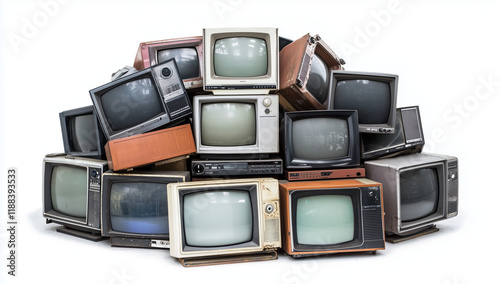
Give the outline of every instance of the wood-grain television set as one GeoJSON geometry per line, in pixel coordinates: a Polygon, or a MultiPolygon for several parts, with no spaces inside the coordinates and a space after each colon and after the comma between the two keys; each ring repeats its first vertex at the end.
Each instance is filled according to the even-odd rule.
{"type": "Polygon", "coordinates": [[[384,212],[382,184],[362,177],[361,179],[345,179],[312,181],[280,182],[280,197],[282,224],[282,247],[285,252],[294,258],[326,254],[353,252],[374,252],[385,249],[384,228],[384,212]]]}

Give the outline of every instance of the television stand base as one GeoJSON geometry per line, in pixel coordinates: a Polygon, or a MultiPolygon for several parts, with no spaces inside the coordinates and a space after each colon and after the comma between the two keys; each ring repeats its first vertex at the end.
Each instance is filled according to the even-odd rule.
{"type": "Polygon", "coordinates": [[[408,240],[412,239],[425,235],[439,231],[439,227],[438,229],[435,224],[421,231],[416,232],[416,233],[404,236],[394,235],[386,236],[385,239],[387,242],[394,243],[399,243],[408,240]]]}
{"type": "Polygon", "coordinates": [[[184,267],[193,267],[202,266],[223,264],[248,262],[273,260],[278,259],[278,255],[276,250],[267,250],[259,252],[237,255],[215,256],[199,257],[178,259],[184,267]]]}
{"type": "Polygon", "coordinates": [[[56,231],[62,233],[78,237],[96,242],[106,239],[106,237],[88,232],[81,231],[65,227],[60,227],[56,229],[56,231]]]}

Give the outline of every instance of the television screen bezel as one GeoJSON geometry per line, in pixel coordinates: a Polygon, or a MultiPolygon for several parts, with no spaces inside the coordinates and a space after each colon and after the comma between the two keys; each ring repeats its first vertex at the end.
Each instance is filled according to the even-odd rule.
{"type": "MultiPolygon", "coordinates": [[[[168,234],[151,234],[133,233],[117,231],[113,229],[111,224],[110,207],[111,188],[114,183],[137,182],[160,183],[165,184],[165,192],[167,192],[167,185],[170,183],[190,181],[190,173],[186,171],[150,171],[146,172],[140,171],[135,171],[131,173],[121,173],[110,171],[103,173],[101,195],[101,210],[102,214],[101,221],[102,236],[113,237],[148,239],[169,240],[170,229],[168,234]]],[[[168,205],[168,198],[167,200],[167,207],[168,205]]]]}
{"type": "Polygon", "coordinates": [[[334,103],[337,83],[342,80],[368,80],[388,83],[390,87],[390,94],[391,100],[389,108],[390,108],[390,112],[388,115],[388,119],[386,123],[377,124],[363,123],[359,123],[359,133],[378,133],[382,134],[389,133],[394,133],[394,130],[396,122],[397,96],[399,76],[394,74],[368,72],[331,70],[330,75],[330,82],[331,88],[330,95],[328,99],[328,109],[332,110],[336,108],[334,103]]]}
{"type": "Polygon", "coordinates": [[[176,48],[191,47],[195,48],[198,56],[199,66],[199,76],[197,77],[183,79],[183,82],[186,89],[198,89],[203,87],[204,60],[203,51],[203,36],[193,36],[191,37],[187,37],[152,41],[140,43],[134,63],[134,68],[141,70],[159,64],[157,56],[158,51],[176,48]]]}
{"type": "Polygon", "coordinates": [[[291,190],[289,193],[289,207],[291,212],[289,221],[291,222],[290,230],[292,234],[291,238],[292,250],[295,252],[326,251],[343,250],[360,247],[364,241],[363,235],[362,208],[362,202],[361,200],[362,196],[360,188],[353,187],[349,188],[344,188],[331,188],[311,189],[291,190]],[[347,196],[351,197],[354,213],[354,218],[355,222],[354,227],[354,235],[351,241],[336,244],[322,245],[313,245],[301,244],[298,242],[297,231],[297,202],[299,198],[313,196],[321,196],[323,195],[328,195],[347,196]]]}
{"type": "Polygon", "coordinates": [[[360,152],[357,111],[355,110],[316,110],[314,111],[308,111],[286,112],[282,121],[282,136],[281,140],[283,145],[283,158],[285,166],[287,170],[300,170],[323,169],[355,167],[360,165],[360,152]],[[321,117],[327,117],[343,119],[347,122],[349,135],[349,154],[345,157],[328,160],[320,160],[314,159],[308,160],[295,158],[293,152],[292,126],[294,121],[301,119],[316,118],[320,118],[321,117]]]}
{"type": "Polygon", "coordinates": [[[242,95],[228,96],[199,95],[194,96],[193,107],[193,128],[197,154],[230,155],[245,155],[268,154],[279,153],[279,100],[278,95],[270,95],[242,95]],[[205,103],[216,103],[218,102],[251,103],[255,105],[256,116],[256,143],[253,145],[229,146],[211,146],[201,144],[201,106],[205,103]],[[273,123],[262,121],[265,119],[273,119],[273,123]],[[267,106],[263,103],[267,99],[271,100],[267,106]],[[269,140],[269,143],[264,143],[263,139],[269,140]],[[270,109],[269,113],[265,113],[266,109],[270,109]]]}
{"type": "Polygon", "coordinates": [[[279,37],[277,28],[255,27],[249,28],[207,28],[203,29],[204,60],[203,89],[211,92],[215,95],[260,94],[267,94],[271,91],[277,90],[279,86],[279,37]],[[213,56],[214,45],[217,40],[230,37],[253,37],[265,40],[268,47],[268,71],[266,75],[253,77],[233,77],[217,76],[214,71],[213,56]]]}
{"type": "Polygon", "coordinates": [[[182,240],[182,251],[187,253],[192,252],[223,250],[232,250],[244,248],[257,248],[262,246],[263,240],[260,239],[260,231],[259,220],[261,220],[259,209],[261,203],[260,194],[258,190],[258,184],[244,184],[232,185],[222,184],[220,185],[207,186],[205,189],[184,187],[182,190],[179,190],[180,212],[181,236],[182,240]],[[241,243],[216,246],[198,246],[188,245],[186,242],[186,234],[184,226],[184,220],[183,216],[184,212],[184,204],[183,202],[186,195],[198,193],[217,191],[223,191],[225,190],[237,190],[249,193],[252,213],[252,237],[250,241],[241,243]]]}
{"type": "Polygon", "coordinates": [[[445,161],[440,162],[428,163],[417,165],[408,166],[400,168],[397,172],[397,212],[399,227],[401,231],[411,231],[433,223],[444,218],[446,214],[446,207],[447,201],[445,197],[446,191],[446,181],[447,177],[445,177],[445,161]],[[435,212],[413,221],[405,221],[405,222],[401,220],[401,182],[400,177],[401,173],[405,172],[409,172],[413,170],[424,169],[428,168],[436,169],[438,179],[439,193],[437,205],[435,212]]]}
{"type": "Polygon", "coordinates": [[[98,191],[95,189],[91,189],[89,182],[90,176],[96,173],[91,171],[94,169],[98,169],[100,178],[102,173],[108,169],[107,165],[107,161],[87,158],[70,156],[63,154],[48,154],[43,161],[43,177],[42,190],[43,194],[42,198],[43,210],[43,216],[50,222],[56,223],[82,231],[97,233],[101,234],[100,217],[100,200],[98,201],[98,212],[94,212],[95,204],[90,204],[91,200],[94,203],[97,201],[89,198],[89,193],[92,192],[98,195],[99,199],[100,199],[100,187],[98,191]],[[61,166],[66,166],[80,168],[85,168],[87,173],[87,182],[86,186],[87,190],[86,205],[87,203],[86,217],[84,218],[69,216],[56,211],[52,206],[51,189],[51,180],[54,167],[61,166]],[[90,220],[91,215],[98,218],[97,220],[90,220]],[[98,225],[92,222],[97,221],[98,225]]]}
{"type": "Polygon", "coordinates": [[[86,106],[84,107],[78,108],[64,111],[59,113],[60,122],[64,148],[64,152],[69,155],[76,156],[99,159],[106,159],[104,148],[107,141],[100,125],[96,114],[93,106],[86,106]],[[86,152],[72,151],[71,146],[73,140],[69,132],[69,127],[68,123],[70,118],[84,115],[92,115],[94,119],[94,124],[96,131],[96,137],[97,149],[93,151],[86,152]]]}

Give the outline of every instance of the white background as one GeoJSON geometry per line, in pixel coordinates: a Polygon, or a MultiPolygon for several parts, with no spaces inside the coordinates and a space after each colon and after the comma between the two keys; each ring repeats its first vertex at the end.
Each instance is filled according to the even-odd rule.
{"type": "Polygon", "coordinates": [[[499,2],[491,1],[260,1],[241,0],[175,1],[58,1],[54,0],[22,1],[0,0],[1,45],[0,50],[0,112],[1,118],[0,189],[0,283],[169,283],[173,282],[194,283],[313,283],[320,282],[361,283],[500,283],[497,258],[500,252],[496,241],[499,234],[497,174],[495,128],[498,122],[500,83],[499,2]],[[294,40],[307,33],[318,34],[347,62],[346,70],[393,73],[399,75],[398,106],[420,105],[426,141],[425,151],[458,156],[460,163],[460,205],[458,217],[439,223],[440,232],[396,245],[390,244],[376,255],[340,255],[296,260],[283,254],[275,261],[194,268],[184,268],[164,250],[112,248],[107,241],[95,243],[57,233],[54,225],[46,225],[42,213],[42,160],[45,154],[63,151],[58,112],[92,104],[88,91],[109,81],[111,73],[126,65],[132,65],[139,42],[200,35],[203,27],[264,26],[277,27],[281,36],[294,40]],[[7,274],[7,167],[18,167],[18,225],[16,278],[7,274]]]}

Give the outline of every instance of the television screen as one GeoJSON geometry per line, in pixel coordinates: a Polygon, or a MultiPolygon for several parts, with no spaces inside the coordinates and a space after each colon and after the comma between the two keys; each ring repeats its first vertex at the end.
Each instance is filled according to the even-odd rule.
{"type": "Polygon", "coordinates": [[[268,64],[268,48],[265,40],[261,38],[235,36],[235,37],[222,38],[215,41],[213,52],[213,56],[214,72],[216,76],[231,77],[250,77],[263,76],[267,74],[268,64]]]}
{"type": "Polygon", "coordinates": [[[296,213],[297,217],[296,219],[297,241],[299,244],[310,245],[335,245],[353,240],[355,233],[355,222],[353,202],[351,196],[337,195],[318,195],[298,198],[297,202],[296,213]]]}
{"type": "Polygon", "coordinates": [[[252,145],[256,145],[256,112],[254,103],[221,102],[215,103],[205,103],[201,105],[201,144],[209,146],[231,146],[252,145]]]}
{"type": "Polygon", "coordinates": [[[139,78],[125,84],[121,84],[105,92],[101,97],[101,99],[104,115],[112,130],[116,132],[129,128],[146,121],[165,112],[162,108],[160,97],[151,78],[139,78]]]}
{"type": "Polygon", "coordinates": [[[343,71],[331,71],[331,91],[328,109],[352,109],[358,111],[359,131],[363,133],[368,133],[393,134],[396,122],[396,109],[398,76],[389,74],[343,71]]]}
{"type": "Polygon", "coordinates": [[[179,47],[177,48],[163,49],[157,51],[157,55],[158,63],[162,63],[171,59],[175,59],[179,73],[182,79],[196,78],[200,77],[200,67],[197,49],[194,47],[179,47]]]}
{"type": "Polygon", "coordinates": [[[357,112],[353,110],[316,110],[312,111],[285,112],[282,124],[282,136],[281,141],[284,146],[283,154],[285,165],[288,170],[327,169],[358,166],[360,162],[359,136],[357,118],[357,112]]]}
{"type": "Polygon", "coordinates": [[[152,234],[168,234],[169,230],[168,223],[167,196],[166,188],[165,184],[149,182],[118,182],[112,184],[110,192],[110,221],[112,230],[125,233],[152,234]]]}
{"type": "Polygon", "coordinates": [[[401,221],[406,222],[421,219],[436,212],[439,201],[439,180],[436,168],[422,168],[401,172],[400,177],[400,187],[401,195],[400,199],[401,205],[401,221]]]}
{"type": "Polygon", "coordinates": [[[382,124],[387,123],[390,112],[391,105],[391,95],[390,88],[388,83],[371,80],[339,80],[335,88],[334,105],[336,109],[354,109],[358,110],[358,117],[359,123],[364,124],[372,123],[373,124],[382,124]]]}
{"type": "Polygon", "coordinates": [[[323,105],[326,101],[328,97],[330,90],[330,69],[323,59],[316,55],[313,55],[309,74],[309,78],[307,79],[306,88],[314,97],[319,103],[323,105]]]}
{"type": "Polygon", "coordinates": [[[97,133],[94,115],[90,114],[87,115],[77,116],[70,119],[69,128],[70,134],[73,139],[70,148],[72,152],[89,152],[97,150],[97,139],[96,135],[97,133]]]}
{"type": "Polygon", "coordinates": [[[348,122],[344,119],[328,117],[313,118],[297,120],[292,123],[292,142],[294,156],[299,159],[319,159],[328,160],[342,158],[347,156],[349,152],[349,135],[348,122]]]}
{"type": "Polygon", "coordinates": [[[86,218],[87,208],[87,169],[83,167],[73,167],[64,165],[53,166],[50,187],[51,191],[50,195],[53,209],[57,212],[66,215],[79,218],[86,218]]]}
{"type": "Polygon", "coordinates": [[[249,191],[226,189],[217,191],[208,191],[192,193],[184,196],[183,211],[184,230],[186,241],[186,245],[200,247],[228,246],[251,241],[253,236],[254,227],[252,203],[249,191]],[[204,200],[205,206],[199,206],[200,200],[204,200]]]}

